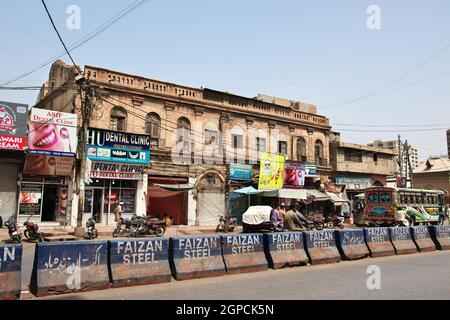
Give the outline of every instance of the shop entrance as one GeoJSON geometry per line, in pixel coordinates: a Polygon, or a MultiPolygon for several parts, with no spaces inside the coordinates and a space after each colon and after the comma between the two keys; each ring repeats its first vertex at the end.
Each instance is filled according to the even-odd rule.
{"type": "Polygon", "coordinates": [[[46,184],[44,186],[43,195],[42,212],[41,217],[41,221],[55,221],[56,206],[57,202],[58,192],[58,185],[54,185],[46,184]]]}
{"type": "Polygon", "coordinates": [[[95,216],[95,218],[96,222],[100,223],[101,222],[103,211],[102,213],[103,203],[103,189],[101,188],[86,188],[85,191],[84,213],[89,215],[89,217],[91,216],[95,216]]]}

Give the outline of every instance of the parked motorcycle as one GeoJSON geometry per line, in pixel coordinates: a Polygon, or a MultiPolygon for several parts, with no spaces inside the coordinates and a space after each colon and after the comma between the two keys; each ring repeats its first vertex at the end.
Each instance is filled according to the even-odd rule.
{"type": "Polygon", "coordinates": [[[219,223],[217,226],[215,231],[218,232],[224,232],[222,233],[230,232],[234,232],[235,228],[236,230],[237,223],[237,219],[228,215],[223,215],[219,217],[219,223]]]}
{"type": "Polygon", "coordinates": [[[23,224],[25,227],[26,228],[24,232],[25,237],[29,240],[36,240],[41,241],[43,240],[42,235],[39,231],[38,232],[39,227],[37,224],[31,221],[30,220],[33,215],[32,213],[28,218],[23,224]]]}
{"type": "Polygon", "coordinates": [[[97,238],[98,236],[98,232],[96,228],[95,229],[96,222],[95,220],[96,216],[94,215],[87,220],[86,225],[87,231],[85,235],[85,238],[92,239],[90,240],[97,238]]]}
{"type": "Polygon", "coordinates": [[[11,216],[5,223],[5,225],[8,229],[8,233],[11,239],[11,240],[15,241],[20,242],[22,238],[22,233],[18,230],[17,225],[15,222],[14,216],[11,216]]]}
{"type": "Polygon", "coordinates": [[[326,228],[333,229],[337,227],[337,228],[342,229],[344,228],[344,217],[336,216],[338,215],[334,215],[324,219],[324,227],[326,228]]]}
{"type": "Polygon", "coordinates": [[[113,231],[113,237],[117,237],[122,233],[126,233],[130,234],[130,231],[132,223],[130,219],[123,218],[121,217],[117,223],[117,225],[115,229],[113,231]]]}
{"type": "Polygon", "coordinates": [[[150,217],[136,217],[131,220],[130,237],[140,237],[150,235],[159,237],[163,236],[166,230],[166,226],[165,221],[150,217]]]}

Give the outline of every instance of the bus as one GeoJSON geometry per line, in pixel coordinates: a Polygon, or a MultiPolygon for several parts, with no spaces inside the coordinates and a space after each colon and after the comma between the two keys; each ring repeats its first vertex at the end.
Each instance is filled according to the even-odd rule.
{"type": "Polygon", "coordinates": [[[414,189],[402,188],[380,187],[370,187],[364,190],[365,206],[359,224],[363,224],[371,226],[384,225],[392,225],[399,210],[406,214],[406,218],[411,226],[422,224],[443,224],[448,217],[444,199],[444,192],[440,190],[414,189]]]}

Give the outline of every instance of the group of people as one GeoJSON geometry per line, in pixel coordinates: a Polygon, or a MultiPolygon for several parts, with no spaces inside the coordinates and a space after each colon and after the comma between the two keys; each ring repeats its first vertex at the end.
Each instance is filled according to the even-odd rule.
{"type": "Polygon", "coordinates": [[[275,228],[276,229],[281,231],[282,229],[293,231],[299,231],[305,229],[307,225],[312,223],[306,219],[302,213],[301,210],[302,207],[300,203],[297,202],[287,209],[284,203],[278,205],[274,205],[271,214],[271,221],[275,228]]]}

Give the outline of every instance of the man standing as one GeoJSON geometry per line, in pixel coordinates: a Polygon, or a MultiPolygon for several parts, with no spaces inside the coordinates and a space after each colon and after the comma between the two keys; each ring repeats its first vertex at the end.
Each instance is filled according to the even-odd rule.
{"type": "Polygon", "coordinates": [[[117,222],[121,219],[122,209],[123,202],[120,202],[118,206],[116,207],[114,211],[115,217],[115,222],[117,222]]]}

